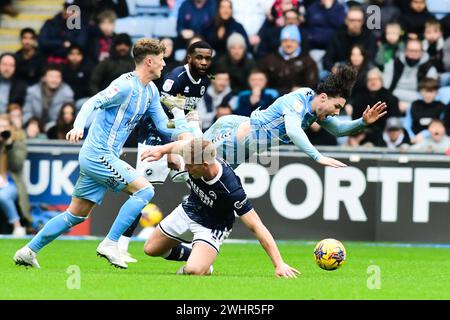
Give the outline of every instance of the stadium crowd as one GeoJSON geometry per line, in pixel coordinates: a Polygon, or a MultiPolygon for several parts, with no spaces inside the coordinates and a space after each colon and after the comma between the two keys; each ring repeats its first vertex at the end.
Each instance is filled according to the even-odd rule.
{"type": "MultiPolygon", "coordinates": [[[[321,80],[345,63],[358,69],[358,78],[352,94],[340,116],[353,119],[360,118],[367,105],[386,100],[388,107],[388,116],[364,131],[343,140],[337,140],[316,124],[306,132],[313,145],[371,146],[450,154],[450,48],[450,12],[443,16],[436,16],[428,10],[426,0],[372,0],[368,1],[318,0],[163,0],[160,5],[167,6],[171,16],[177,16],[177,38],[163,38],[167,49],[165,55],[166,66],[162,76],[174,68],[185,63],[184,56],[179,54],[195,41],[205,39],[215,50],[211,71],[212,82],[198,106],[203,129],[207,129],[218,117],[228,114],[248,115],[257,108],[265,109],[279,96],[304,86],[314,89],[321,80]],[[380,11],[374,15],[370,5],[376,5],[380,11]]],[[[66,0],[60,13],[45,22],[39,33],[29,27],[20,31],[21,49],[14,53],[3,53],[0,57],[0,118],[13,134],[15,141],[27,139],[63,139],[74,123],[77,112],[89,97],[106,88],[113,79],[135,68],[131,52],[134,40],[128,33],[115,34],[116,19],[130,15],[126,0],[66,0]],[[66,27],[66,21],[74,16],[65,9],[74,4],[81,7],[81,27],[71,30],[66,27]]],[[[10,161],[12,150],[20,148],[11,138],[1,135],[0,140],[0,189],[7,182],[7,173],[14,173],[17,162],[10,161]]],[[[4,13],[15,15],[14,1],[1,0],[0,5],[4,13]]],[[[0,196],[0,211],[11,211],[11,205],[0,196]]],[[[14,224],[18,218],[10,213],[9,221],[14,224]]],[[[135,141],[130,140],[128,146],[136,146],[135,141]]],[[[444,13],[450,8],[441,8],[444,13]]]]}

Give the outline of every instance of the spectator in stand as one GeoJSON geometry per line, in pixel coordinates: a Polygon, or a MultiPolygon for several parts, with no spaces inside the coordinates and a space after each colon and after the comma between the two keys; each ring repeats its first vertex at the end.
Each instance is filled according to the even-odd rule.
{"type": "Polygon", "coordinates": [[[56,125],[51,128],[47,131],[47,136],[49,139],[53,139],[66,140],[66,134],[73,128],[73,124],[75,120],[76,113],[76,109],[73,103],[65,103],[61,108],[58,118],[56,122],[56,125]]]}
{"type": "Polygon", "coordinates": [[[43,127],[42,123],[38,117],[34,116],[35,117],[30,118],[26,124],[25,123],[25,128],[26,138],[32,140],[37,139],[42,140],[46,140],[47,136],[43,127]]]}
{"type": "Polygon", "coordinates": [[[443,63],[444,71],[441,75],[440,78],[441,82],[441,86],[450,86],[450,37],[449,37],[445,40],[444,44],[443,53],[443,63]]]}
{"type": "Polygon", "coordinates": [[[226,69],[221,70],[217,70],[211,84],[207,89],[205,94],[199,102],[197,106],[197,109],[203,130],[207,130],[212,124],[215,116],[216,115],[216,111],[219,105],[228,105],[232,99],[233,95],[232,90],[230,86],[230,77],[226,69]]]}
{"type": "Polygon", "coordinates": [[[54,63],[56,64],[68,62],[66,59],[68,50],[71,46],[75,44],[86,50],[88,43],[88,35],[89,28],[88,21],[83,15],[79,16],[80,11],[75,11],[69,12],[66,8],[74,4],[74,0],[65,0],[62,11],[53,18],[46,21],[41,30],[39,36],[39,48],[47,59],[48,64],[54,63]],[[71,29],[67,27],[69,18],[73,21],[78,18],[80,22],[80,27],[71,29]]]}
{"type": "Polygon", "coordinates": [[[233,16],[236,20],[238,22],[242,24],[249,38],[250,44],[253,48],[260,44],[261,40],[258,34],[260,30],[264,23],[267,14],[269,13],[274,0],[232,0],[233,4],[233,16]]]}
{"type": "Polygon", "coordinates": [[[352,94],[351,97],[366,88],[367,76],[368,71],[374,67],[371,61],[368,60],[367,54],[362,46],[357,44],[352,47],[348,59],[348,65],[353,66],[357,71],[357,78],[352,90],[352,94]]]}
{"type": "Polygon", "coordinates": [[[439,88],[439,83],[436,79],[426,78],[419,83],[419,88],[422,99],[417,100],[412,103],[407,115],[405,125],[413,137],[424,130],[426,130],[433,119],[440,119],[445,109],[445,105],[439,101],[436,100],[437,93],[439,88]]]}
{"type": "Polygon", "coordinates": [[[421,38],[424,32],[424,27],[426,22],[430,20],[435,19],[433,15],[427,10],[426,4],[426,0],[410,0],[409,6],[407,10],[400,15],[399,20],[402,26],[403,30],[405,30],[406,34],[411,34],[412,37],[417,38],[421,38]]]}
{"type": "Polygon", "coordinates": [[[69,85],[74,92],[74,100],[76,101],[82,98],[86,98],[90,96],[87,84],[89,82],[91,70],[93,69],[93,66],[88,59],[85,59],[84,54],[81,47],[74,45],[69,49],[67,58],[68,64],[63,66],[62,71],[63,77],[63,81],[69,85]]]}
{"type": "Polygon", "coordinates": [[[53,126],[57,119],[62,105],[66,102],[73,102],[74,94],[72,90],[62,79],[62,73],[60,65],[48,65],[44,70],[42,80],[38,83],[28,88],[25,101],[24,109],[24,122],[26,123],[34,116],[38,117],[44,125],[46,130],[52,126],[53,126]]]}
{"type": "Polygon", "coordinates": [[[111,48],[115,34],[114,31],[115,27],[115,23],[117,16],[115,12],[110,10],[107,10],[100,13],[97,17],[97,25],[91,29],[93,33],[89,48],[89,59],[95,63],[98,63],[104,60],[110,56],[111,48]]]}
{"type": "Polygon", "coordinates": [[[283,27],[287,24],[285,24],[284,15],[283,17],[284,12],[291,10],[299,11],[300,7],[300,1],[298,0],[276,0],[273,4],[269,14],[268,17],[269,22],[273,23],[276,27],[283,27]]]}
{"type": "Polygon", "coordinates": [[[411,143],[409,136],[407,132],[403,127],[401,118],[392,117],[387,119],[386,123],[386,127],[383,133],[382,138],[376,146],[382,147],[386,147],[389,149],[400,149],[400,151],[405,151],[410,147],[411,143]]]}
{"type": "Polygon", "coordinates": [[[401,11],[397,6],[393,4],[396,0],[371,0],[367,3],[362,5],[362,10],[368,14],[366,23],[373,24],[377,27],[371,29],[371,32],[379,42],[383,36],[383,32],[388,24],[397,21],[400,15],[401,11]],[[374,12],[372,8],[368,11],[370,6],[376,6],[380,13],[379,20],[373,21],[374,14],[373,16],[374,12]],[[380,23],[378,28],[377,24],[380,23]],[[372,19],[369,18],[372,17],[372,19]]]}
{"type": "Polygon", "coordinates": [[[441,24],[436,20],[430,20],[425,23],[423,46],[424,51],[428,53],[430,59],[433,63],[434,66],[439,73],[443,73],[445,71],[444,69],[443,58],[444,40],[441,29],[441,24]]]}
{"type": "Polygon", "coordinates": [[[12,103],[8,105],[8,113],[10,117],[10,119],[12,123],[15,128],[20,128],[20,130],[23,126],[23,113],[22,106],[16,103],[12,103]]]}
{"type": "Polygon", "coordinates": [[[344,62],[348,56],[351,49],[355,44],[360,44],[368,54],[368,58],[371,62],[373,60],[373,56],[376,50],[376,39],[370,31],[364,28],[364,13],[360,7],[349,7],[345,21],[345,26],[338,30],[332,38],[327,48],[326,53],[323,59],[323,65],[325,69],[331,71],[335,64],[344,62]]]}
{"type": "Polygon", "coordinates": [[[127,17],[129,14],[129,9],[127,4],[127,0],[76,0],[76,4],[80,6],[82,13],[86,13],[91,15],[91,19],[95,17],[100,13],[106,10],[113,11],[120,18],[127,17]]]}
{"type": "Polygon", "coordinates": [[[425,77],[437,79],[438,75],[437,71],[429,57],[427,53],[423,51],[422,42],[417,39],[409,39],[406,44],[405,52],[384,66],[383,79],[384,84],[400,101],[399,108],[402,113],[406,112],[412,102],[420,98],[418,91],[418,85],[425,77]]]}
{"type": "Polygon", "coordinates": [[[208,27],[204,29],[202,33],[206,41],[211,44],[215,51],[218,56],[226,54],[226,48],[227,40],[233,33],[237,33],[241,35],[245,40],[246,47],[250,48],[249,40],[246,32],[242,25],[236,21],[233,16],[232,0],[219,0],[217,6],[217,12],[215,18],[208,27]]]}
{"type": "Polygon", "coordinates": [[[25,236],[26,232],[25,228],[21,226],[19,212],[15,202],[19,202],[19,207],[25,217],[30,221],[29,215],[29,208],[28,195],[22,177],[22,173],[23,165],[27,156],[27,152],[23,132],[19,129],[14,127],[8,115],[3,113],[0,116],[0,212],[6,215],[10,224],[13,225],[13,235],[20,236],[25,236]]]}
{"type": "Polygon", "coordinates": [[[443,34],[444,39],[448,39],[450,36],[450,13],[447,14],[447,15],[440,20],[442,26],[443,34]]]}
{"type": "Polygon", "coordinates": [[[311,49],[317,49],[326,50],[328,44],[338,29],[341,28],[345,20],[345,7],[336,0],[315,0],[306,10],[304,30],[305,36],[309,41],[311,49]]]}
{"type": "Polygon", "coordinates": [[[446,130],[443,122],[439,119],[435,119],[431,121],[428,127],[429,136],[423,137],[423,139],[411,147],[411,150],[417,151],[421,151],[433,153],[446,153],[450,148],[450,137],[446,135],[446,130]]]}
{"type": "Polygon", "coordinates": [[[238,33],[234,33],[227,39],[227,54],[215,59],[213,66],[213,70],[227,70],[230,76],[231,87],[234,92],[238,92],[247,89],[248,87],[247,79],[252,69],[255,65],[255,62],[247,55],[247,46],[244,37],[238,33]]]}
{"type": "Polygon", "coordinates": [[[371,137],[369,132],[367,128],[361,131],[350,135],[349,134],[347,141],[344,145],[344,146],[353,148],[362,147],[374,147],[374,144],[371,137]]]}
{"type": "Polygon", "coordinates": [[[5,53],[0,56],[0,113],[6,113],[8,104],[13,103],[17,103],[23,105],[24,101],[24,97],[27,89],[27,84],[23,81],[19,79],[15,76],[16,65],[16,61],[13,54],[9,53],[5,53]]]}
{"type": "Polygon", "coordinates": [[[132,42],[130,36],[127,34],[123,33],[115,36],[111,49],[111,53],[110,57],[99,63],[94,69],[91,74],[91,78],[89,84],[89,90],[91,95],[94,95],[108,86],[116,78],[125,73],[133,71],[135,67],[134,60],[131,55],[132,42]]]}
{"type": "Polygon", "coordinates": [[[298,11],[294,9],[291,9],[284,12],[283,15],[284,19],[283,20],[284,26],[277,26],[266,23],[260,30],[259,35],[262,40],[259,44],[256,55],[258,59],[263,58],[269,54],[273,53],[277,51],[280,45],[280,38],[281,30],[286,26],[292,25],[296,26],[299,30],[302,39],[301,44],[301,49],[305,52],[309,52],[309,46],[307,38],[304,35],[303,28],[300,27],[301,22],[300,15],[298,11]]]}
{"type": "Polygon", "coordinates": [[[402,30],[400,24],[396,22],[387,23],[384,34],[384,39],[379,47],[375,58],[375,62],[378,67],[383,70],[385,64],[389,63],[392,60],[397,57],[404,52],[405,44],[401,38],[402,34],[402,30]]]}
{"type": "Polygon", "coordinates": [[[241,91],[238,95],[236,108],[235,108],[233,113],[235,114],[249,117],[252,112],[259,107],[262,110],[268,107],[279,97],[279,93],[273,89],[267,88],[267,82],[268,80],[266,74],[262,71],[258,69],[253,69],[250,74],[248,80],[250,90],[241,91]]]}
{"type": "Polygon", "coordinates": [[[373,105],[379,101],[384,101],[387,105],[387,116],[380,119],[370,127],[375,143],[381,140],[386,124],[387,118],[392,117],[400,117],[400,112],[398,108],[398,100],[390,91],[383,87],[382,73],[376,68],[372,68],[367,74],[365,87],[358,91],[354,91],[345,108],[346,113],[354,120],[360,118],[368,105],[373,105]]]}
{"type": "Polygon", "coordinates": [[[443,120],[446,130],[446,131],[450,133],[450,102],[445,108],[444,112],[443,113],[443,120]]]}
{"type": "Polygon", "coordinates": [[[0,14],[4,14],[8,15],[12,17],[16,17],[19,13],[19,12],[18,8],[14,5],[13,0],[1,0],[0,3],[0,14]]]}
{"type": "Polygon", "coordinates": [[[316,64],[306,51],[305,53],[301,47],[301,36],[297,26],[289,25],[282,29],[280,40],[281,40],[281,45],[277,53],[270,54],[259,62],[259,68],[269,76],[268,86],[277,90],[282,94],[290,92],[291,87],[294,86],[315,88],[318,82],[318,70],[316,64]]]}
{"type": "Polygon", "coordinates": [[[216,110],[216,115],[213,121],[213,123],[218,119],[223,116],[230,115],[232,114],[232,109],[230,105],[224,104],[223,105],[219,105],[216,110]]]}
{"type": "Polygon", "coordinates": [[[27,83],[29,86],[34,84],[38,82],[41,76],[42,68],[45,63],[45,58],[40,52],[37,47],[37,35],[33,29],[29,28],[25,28],[21,30],[20,35],[21,48],[15,53],[16,63],[16,76],[27,83]]]}
{"type": "Polygon", "coordinates": [[[171,38],[161,38],[161,43],[163,43],[165,47],[164,58],[165,66],[162,71],[161,76],[159,79],[153,80],[153,81],[159,90],[161,90],[163,84],[163,80],[165,77],[165,75],[177,67],[180,66],[180,62],[175,59],[174,42],[171,38]]]}
{"type": "Polygon", "coordinates": [[[176,48],[185,48],[188,41],[197,34],[202,34],[206,27],[213,23],[216,12],[216,0],[185,0],[180,7],[177,20],[177,25],[178,43],[176,44],[176,48]]]}

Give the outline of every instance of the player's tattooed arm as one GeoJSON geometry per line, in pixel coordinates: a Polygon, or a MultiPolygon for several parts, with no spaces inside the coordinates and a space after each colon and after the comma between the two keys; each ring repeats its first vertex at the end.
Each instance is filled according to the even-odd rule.
{"type": "Polygon", "coordinates": [[[275,274],[277,277],[292,278],[296,278],[300,272],[294,268],[290,267],[289,265],[284,262],[274,239],[269,231],[262,222],[254,209],[252,209],[247,213],[241,216],[241,220],[246,226],[256,237],[264,249],[271,259],[273,265],[275,269],[275,274]]]}

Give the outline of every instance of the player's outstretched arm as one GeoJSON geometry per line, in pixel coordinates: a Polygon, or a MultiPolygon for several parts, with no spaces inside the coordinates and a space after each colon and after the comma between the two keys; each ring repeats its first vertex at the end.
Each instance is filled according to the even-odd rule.
{"type": "Polygon", "coordinates": [[[372,124],[382,117],[387,113],[386,109],[387,107],[386,103],[379,101],[371,107],[368,105],[361,118],[351,121],[342,121],[335,117],[328,117],[322,121],[318,121],[319,125],[329,132],[331,134],[338,137],[347,136],[360,131],[372,124]]]}
{"type": "Polygon", "coordinates": [[[291,267],[283,261],[281,255],[274,239],[269,231],[262,222],[254,209],[252,209],[247,213],[241,216],[241,221],[245,224],[247,228],[251,230],[259,241],[264,249],[271,259],[273,264],[275,268],[275,274],[277,277],[292,278],[296,278],[300,272],[294,268],[291,267]]]}
{"type": "Polygon", "coordinates": [[[286,114],[284,117],[285,125],[287,134],[290,138],[293,143],[301,150],[306,153],[309,157],[316,161],[320,164],[324,166],[330,166],[336,168],[343,167],[347,167],[344,163],[332,158],[322,156],[316,148],[312,145],[307,136],[301,127],[301,122],[296,115],[290,114],[286,114]]]}
{"type": "Polygon", "coordinates": [[[141,155],[141,160],[143,161],[150,162],[157,161],[167,154],[179,154],[184,145],[189,141],[190,141],[190,139],[188,140],[180,140],[166,144],[165,145],[155,146],[150,149],[144,151],[141,155]]]}

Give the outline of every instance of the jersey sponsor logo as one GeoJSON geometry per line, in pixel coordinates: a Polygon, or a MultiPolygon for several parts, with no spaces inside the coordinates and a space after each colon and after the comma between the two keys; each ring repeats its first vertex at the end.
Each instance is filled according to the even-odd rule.
{"type": "Polygon", "coordinates": [[[202,202],[205,205],[211,207],[209,208],[213,208],[214,202],[204,191],[200,189],[200,187],[195,184],[190,178],[188,181],[189,185],[190,183],[191,189],[198,197],[202,202]]]}
{"type": "Polygon", "coordinates": [[[297,112],[299,112],[303,109],[304,105],[301,101],[295,101],[293,105],[293,109],[297,112]]]}
{"type": "Polygon", "coordinates": [[[245,205],[248,200],[247,196],[245,199],[241,201],[237,201],[234,203],[234,207],[239,210],[240,209],[242,209],[244,205],[245,205]]]}
{"type": "Polygon", "coordinates": [[[216,200],[217,198],[217,196],[215,192],[211,190],[210,192],[209,190],[209,195],[212,199],[216,200]]]}
{"type": "Polygon", "coordinates": [[[164,82],[163,86],[163,90],[165,91],[169,91],[171,90],[174,83],[174,81],[170,79],[168,79],[164,82]]]}
{"type": "Polygon", "coordinates": [[[202,95],[203,96],[206,90],[206,87],[204,86],[202,86],[200,90],[200,95],[202,95]]]}

